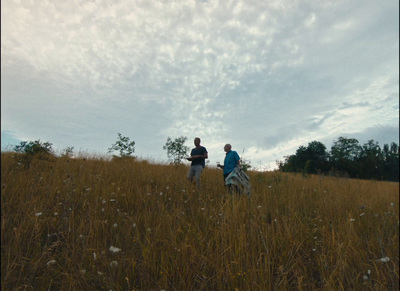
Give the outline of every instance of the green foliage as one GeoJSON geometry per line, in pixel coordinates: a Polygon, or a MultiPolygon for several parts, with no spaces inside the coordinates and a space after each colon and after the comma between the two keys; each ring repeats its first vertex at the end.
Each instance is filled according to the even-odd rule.
{"type": "Polygon", "coordinates": [[[62,155],[63,157],[67,157],[69,158],[73,156],[73,151],[74,147],[66,147],[68,148],[64,149],[64,153],[62,155]]]}
{"type": "Polygon", "coordinates": [[[23,141],[18,145],[13,148],[17,153],[22,153],[21,158],[19,161],[25,168],[29,168],[33,159],[36,158],[43,160],[48,160],[52,155],[53,151],[52,147],[52,143],[48,142],[42,142],[39,140],[34,141],[23,141]]]}
{"type": "Polygon", "coordinates": [[[134,145],[135,147],[135,143],[134,141],[130,142],[130,138],[128,137],[123,137],[119,132],[118,134],[118,140],[108,149],[108,153],[111,153],[115,151],[119,151],[120,158],[121,157],[131,157],[135,150],[134,145]]]}
{"type": "Polygon", "coordinates": [[[248,172],[246,171],[248,170],[252,167],[250,163],[251,163],[250,161],[243,157],[245,152],[245,149],[243,149],[241,156],[242,156],[240,160],[240,167],[244,172],[248,172]]]}
{"type": "Polygon", "coordinates": [[[311,142],[307,147],[300,146],[294,155],[287,156],[284,161],[277,163],[280,171],[289,172],[297,172],[305,174],[328,173],[340,173],[347,176],[356,178],[385,180],[394,181],[399,181],[399,147],[395,142],[390,145],[385,144],[382,151],[377,141],[370,140],[361,147],[357,139],[351,138],[339,137],[339,139],[333,143],[330,153],[326,152],[326,148],[322,143],[315,141],[311,142]]]}
{"type": "Polygon", "coordinates": [[[31,142],[24,141],[20,142],[20,144],[15,146],[14,149],[17,153],[23,153],[28,155],[49,154],[52,152],[52,143],[48,142],[46,142],[42,143],[39,139],[35,141],[29,141],[31,142]]]}
{"type": "Polygon", "coordinates": [[[250,163],[252,163],[246,159],[242,158],[241,158],[240,162],[240,166],[242,170],[246,172],[252,167],[250,163]]]}
{"type": "Polygon", "coordinates": [[[177,138],[176,137],[173,141],[170,137],[167,138],[167,142],[166,143],[163,147],[163,149],[167,151],[167,156],[171,163],[176,164],[181,164],[183,159],[187,156],[190,149],[189,147],[184,145],[188,137],[182,136],[177,138]]]}
{"type": "Polygon", "coordinates": [[[317,141],[314,141],[309,143],[307,147],[302,146],[297,150],[295,155],[287,156],[284,163],[278,163],[280,170],[288,172],[301,172],[305,174],[315,174],[319,171],[324,171],[329,169],[327,164],[328,160],[328,154],[326,151],[326,147],[322,143],[317,141]]]}

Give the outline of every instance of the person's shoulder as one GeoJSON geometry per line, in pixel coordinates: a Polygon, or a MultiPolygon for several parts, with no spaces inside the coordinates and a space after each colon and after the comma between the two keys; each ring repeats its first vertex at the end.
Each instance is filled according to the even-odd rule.
{"type": "Polygon", "coordinates": [[[206,151],[208,150],[203,146],[201,146],[202,149],[206,151]]]}

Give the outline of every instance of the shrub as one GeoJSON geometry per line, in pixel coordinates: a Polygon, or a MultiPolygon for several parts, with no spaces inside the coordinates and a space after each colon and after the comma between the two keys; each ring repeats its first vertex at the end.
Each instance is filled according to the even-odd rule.
{"type": "Polygon", "coordinates": [[[121,158],[126,157],[131,157],[135,150],[134,145],[135,147],[135,141],[130,142],[130,138],[128,137],[123,137],[119,132],[118,134],[118,140],[108,149],[108,153],[112,153],[114,151],[119,151],[119,154],[121,158]]]}

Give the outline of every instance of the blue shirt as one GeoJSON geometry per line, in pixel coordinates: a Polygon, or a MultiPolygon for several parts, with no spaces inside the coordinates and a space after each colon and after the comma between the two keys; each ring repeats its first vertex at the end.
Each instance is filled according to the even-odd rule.
{"type": "MultiPolygon", "coordinates": [[[[205,155],[203,154],[208,153],[205,147],[201,146],[199,147],[201,148],[193,148],[191,151],[191,156],[198,155],[205,155]]],[[[202,165],[204,169],[205,165],[205,158],[196,158],[192,160],[191,166],[198,165],[202,165]]]]}
{"type": "Polygon", "coordinates": [[[233,171],[235,167],[236,166],[238,165],[240,158],[236,151],[232,151],[232,150],[228,152],[227,152],[225,157],[224,162],[223,174],[227,174],[233,171]]]}

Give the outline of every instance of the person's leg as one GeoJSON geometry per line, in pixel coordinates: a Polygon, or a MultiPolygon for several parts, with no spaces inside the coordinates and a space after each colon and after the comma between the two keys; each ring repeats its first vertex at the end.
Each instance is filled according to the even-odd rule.
{"type": "Polygon", "coordinates": [[[187,178],[191,183],[193,180],[194,175],[195,177],[195,167],[193,166],[191,166],[188,173],[187,178]]]}
{"type": "Polygon", "coordinates": [[[200,187],[200,177],[203,170],[203,169],[202,165],[197,165],[195,166],[195,170],[196,184],[199,189],[200,187]]]}
{"type": "Polygon", "coordinates": [[[231,192],[231,185],[226,185],[225,183],[226,179],[229,175],[231,173],[226,173],[228,174],[223,174],[224,185],[226,189],[227,189],[230,194],[231,192]]]}

